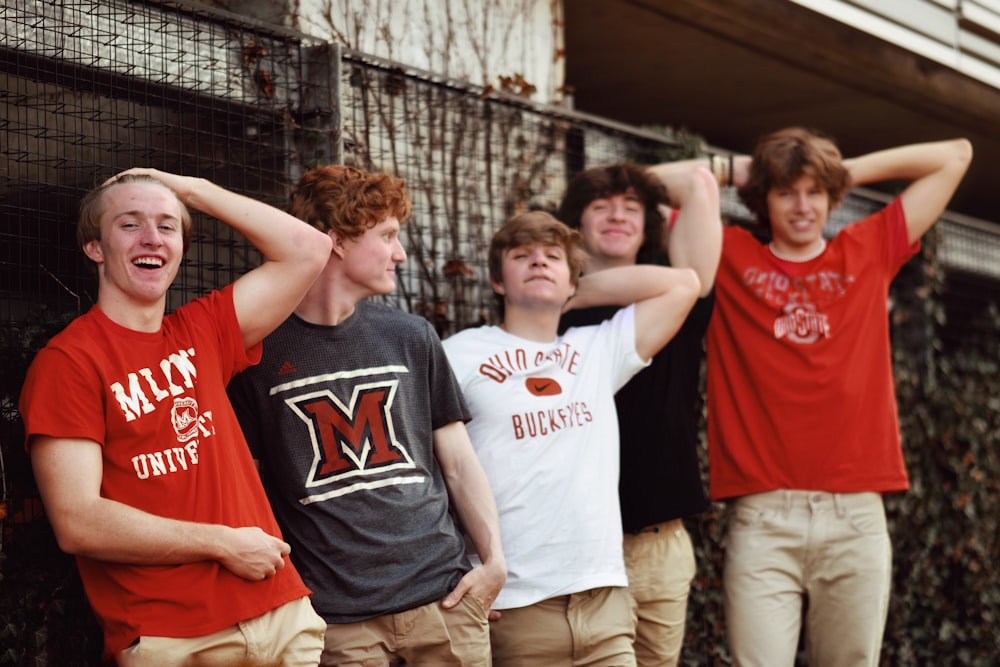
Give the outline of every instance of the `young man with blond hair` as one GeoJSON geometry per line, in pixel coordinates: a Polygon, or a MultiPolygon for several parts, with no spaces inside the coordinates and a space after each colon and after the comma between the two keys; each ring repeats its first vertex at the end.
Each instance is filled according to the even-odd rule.
{"type": "Polygon", "coordinates": [[[260,340],[287,316],[322,268],[331,245],[328,239],[292,216],[199,179],[147,169],[131,169],[91,191],[82,203],[77,238],[98,274],[98,303],[52,340],[35,358],[22,391],[20,407],[36,480],[61,549],[75,555],[88,598],[104,630],[104,654],[121,665],[170,666],[191,664],[192,657],[214,664],[314,666],[321,652],[323,624],[309,604],[309,591],[288,559],[289,545],[282,539],[224,389],[231,376],[260,358],[260,340]],[[213,216],[245,235],[267,260],[229,286],[165,314],[166,297],[191,239],[190,206],[213,216]]]}

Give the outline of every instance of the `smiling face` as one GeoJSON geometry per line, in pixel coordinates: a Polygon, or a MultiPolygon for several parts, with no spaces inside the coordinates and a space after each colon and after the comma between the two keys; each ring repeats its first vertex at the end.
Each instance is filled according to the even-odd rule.
{"type": "Polygon", "coordinates": [[[399,239],[400,225],[399,219],[391,215],[374,226],[367,229],[359,236],[341,241],[339,247],[343,254],[346,276],[358,290],[358,299],[373,295],[391,293],[395,288],[395,268],[406,260],[406,253],[399,239]]]}
{"type": "Polygon", "coordinates": [[[811,175],[803,175],[788,186],[774,186],[767,192],[767,203],[773,240],[774,248],[783,255],[792,258],[813,256],[823,245],[822,231],[826,223],[830,210],[830,195],[811,175]]]}
{"type": "Polygon", "coordinates": [[[591,257],[591,266],[593,270],[595,264],[602,268],[634,264],[640,248],[644,241],[645,207],[631,187],[626,193],[610,195],[593,200],[584,209],[580,218],[580,228],[583,235],[584,245],[591,257]]]}
{"type": "Polygon", "coordinates": [[[182,206],[172,191],[158,183],[144,182],[128,182],[111,185],[102,195],[102,212],[100,216],[100,238],[87,241],[83,246],[84,253],[97,265],[99,280],[98,306],[114,320],[124,324],[132,308],[149,309],[162,315],[166,293],[177,273],[184,251],[182,206]]]}

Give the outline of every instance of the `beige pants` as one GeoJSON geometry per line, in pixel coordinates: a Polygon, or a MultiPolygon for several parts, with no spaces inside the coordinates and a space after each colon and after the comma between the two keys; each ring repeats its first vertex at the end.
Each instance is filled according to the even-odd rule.
{"type": "Polygon", "coordinates": [[[193,638],[176,638],[143,636],[134,644],[120,653],[116,661],[122,667],[234,667],[314,667],[318,664],[323,644],[323,633],[327,624],[314,611],[308,598],[300,598],[259,616],[212,634],[193,638]]]}
{"type": "Polygon", "coordinates": [[[638,619],[636,628],[635,653],[638,667],[674,667],[678,665],[684,638],[687,607],[691,583],[696,571],[694,550],[689,535],[680,518],[645,528],[638,534],[625,534],[623,543],[625,560],[629,581],[629,591],[636,602],[638,619]]]}
{"type": "Polygon", "coordinates": [[[805,642],[808,664],[815,667],[865,667],[878,665],[891,585],[891,551],[882,499],[878,493],[833,494],[824,492],[781,490],[741,497],[730,504],[724,574],[725,616],[733,667],[793,667],[805,606],[805,642]]]}
{"type": "Polygon", "coordinates": [[[332,624],[327,626],[325,647],[320,665],[324,667],[380,667],[403,664],[409,665],[489,667],[491,663],[488,622],[485,610],[469,595],[465,595],[455,607],[445,610],[438,601],[407,611],[384,615],[364,621],[346,624],[332,624]]]}
{"type": "Polygon", "coordinates": [[[635,621],[634,604],[625,587],[608,587],[551,598],[526,607],[503,610],[500,620],[490,622],[494,664],[498,667],[635,667],[633,646],[635,621]]]}

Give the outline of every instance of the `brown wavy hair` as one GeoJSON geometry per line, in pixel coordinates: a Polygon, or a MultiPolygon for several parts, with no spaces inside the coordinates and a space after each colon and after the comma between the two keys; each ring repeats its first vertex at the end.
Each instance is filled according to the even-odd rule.
{"type": "Polygon", "coordinates": [[[596,167],[583,171],[572,178],[556,213],[557,218],[573,229],[580,229],[583,212],[593,200],[623,194],[632,189],[644,207],[644,237],[637,256],[637,263],[647,263],[663,259],[664,254],[661,245],[661,239],[664,219],[657,205],[669,203],[667,189],[659,179],[649,173],[640,165],[627,162],[596,167]]]}
{"type": "Polygon", "coordinates": [[[758,224],[770,232],[770,219],[767,201],[768,192],[774,187],[789,187],[804,175],[812,176],[827,193],[831,210],[840,204],[850,187],[850,176],[843,164],[841,152],[831,138],[818,132],[800,127],[790,127],[768,134],[760,139],[753,153],[749,177],[746,183],[737,190],[742,201],[755,217],[758,224]]]}
{"type": "MultiPolygon", "coordinates": [[[[549,213],[542,211],[530,211],[510,218],[493,236],[488,253],[488,265],[490,278],[493,282],[502,283],[503,258],[508,251],[522,246],[539,244],[557,246],[562,248],[566,255],[571,284],[576,286],[589,257],[583,246],[583,240],[580,232],[567,226],[549,213]]],[[[502,295],[494,294],[499,314],[502,318],[504,314],[504,303],[502,295]]]]}
{"type": "Polygon", "coordinates": [[[326,165],[312,169],[301,177],[292,192],[289,213],[324,232],[334,230],[342,237],[352,239],[360,237],[368,229],[380,223],[388,217],[396,217],[402,224],[409,219],[413,207],[405,189],[405,180],[385,173],[370,173],[352,166],[340,165],[326,165]]]}

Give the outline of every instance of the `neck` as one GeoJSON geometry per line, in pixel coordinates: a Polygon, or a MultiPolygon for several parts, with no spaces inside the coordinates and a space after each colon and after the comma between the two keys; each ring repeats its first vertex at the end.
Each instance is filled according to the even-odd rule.
{"type": "Polygon", "coordinates": [[[774,256],[785,261],[798,262],[803,262],[811,260],[822,254],[826,248],[826,239],[820,238],[817,243],[808,246],[803,248],[795,248],[791,249],[783,248],[779,248],[773,240],[769,245],[769,249],[774,256]]]}
{"type": "Polygon", "coordinates": [[[164,316],[166,299],[165,295],[154,305],[140,306],[130,303],[122,303],[113,298],[103,295],[99,295],[96,306],[112,321],[121,326],[131,330],[147,333],[154,333],[160,330],[164,316]]]}
{"type": "Polygon", "coordinates": [[[330,262],[327,267],[300,302],[294,312],[300,318],[310,323],[327,326],[335,326],[353,315],[357,302],[371,295],[362,293],[352,282],[346,279],[335,270],[334,263],[330,262]]]}
{"type": "Polygon", "coordinates": [[[498,327],[513,335],[536,342],[547,343],[554,341],[557,337],[560,313],[558,312],[528,310],[517,308],[512,308],[507,304],[503,321],[498,327]]]}

